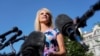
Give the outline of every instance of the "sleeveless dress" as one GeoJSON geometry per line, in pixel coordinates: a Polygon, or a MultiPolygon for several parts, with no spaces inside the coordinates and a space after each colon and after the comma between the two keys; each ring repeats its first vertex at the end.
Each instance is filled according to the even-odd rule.
{"type": "Polygon", "coordinates": [[[47,55],[51,52],[55,52],[58,51],[58,44],[56,39],[57,35],[58,33],[59,35],[59,32],[57,28],[53,28],[55,29],[49,29],[45,32],[44,33],[46,37],[45,45],[44,50],[43,56],[49,56],[47,55]]]}

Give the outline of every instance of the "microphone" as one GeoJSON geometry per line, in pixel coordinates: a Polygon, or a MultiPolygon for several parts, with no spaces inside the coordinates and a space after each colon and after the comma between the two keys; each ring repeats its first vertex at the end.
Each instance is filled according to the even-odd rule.
{"type": "Polygon", "coordinates": [[[79,18],[78,16],[76,19],[76,23],[74,23],[72,19],[67,15],[66,14],[62,14],[58,15],[55,21],[55,24],[58,29],[64,36],[68,36],[71,40],[75,40],[83,46],[81,47],[84,47],[87,51],[88,49],[88,48],[82,40],[81,37],[80,33],[78,29],[78,28],[85,27],[86,26],[86,22],[90,17],[94,15],[95,11],[100,10],[100,1],[98,2],[92,6],[89,10],[84,13],[82,17],[79,18]]]}
{"type": "Polygon", "coordinates": [[[58,29],[64,36],[68,36],[70,40],[75,41],[77,41],[83,48],[84,46],[84,50],[85,48],[88,52],[88,48],[85,44],[82,39],[79,31],[77,27],[76,28],[77,25],[73,23],[73,21],[68,15],[64,14],[59,14],[61,15],[58,15],[55,21],[55,24],[58,29]]]}
{"type": "Polygon", "coordinates": [[[7,41],[5,42],[3,46],[0,46],[0,50],[4,48],[10,44],[10,43],[14,42],[14,39],[15,41],[18,35],[19,37],[22,33],[22,31],[20,30],[18,31],[16,31],[18,32],[7,41]]]}
{"type": "Polygon", "coordinates": [[[65,14],[61,14],[59,15],[58,15],[55,21],[55,25],[58,29],[63,35],[66,35],[65,29],[64,31],[63,29],[66,25],[69,26],[73,24],[73,20],[68,16],[65,14]]]}
{"type": "Polygon", "coordinates": [[[79,27],[85,27],[86,25],[86,21],[95,14],[96,11],[100,10],[100,0],[98,2],[91,6],[91,8],[84,13],[83,16],[75,18],[80,22],[78,22],[76,27],[78,28],[79,27]]]}
{"type": "MultiPolygon", "coordinates": [[[[89,18],[94,15],[95,11],[100,10],[100,1],[97,2],[97,3],[94,4],[92,7],[84,13],[82,17],[79,18],[79,17],[76,18],[78,22],[76,24],[78,24],[75,26],[77,28],[86,26],[86,22],[89,18]]],[[[57,19],[56,19],[55,23],[57,28],[61,31],[61,33],[63,33],[64,35],[66,35],[66,33],[63,33],[64,32],[62,28],[64,28],[65,26],[70,26],[70,25],[72,26],[72,25],[74,26],[73,24],[73,20],[68,15],[65,15],[65,14],[60,14],[60,15],[58,15],[57,19]],[[64,27],[63,27],[64,26],[64,27]],[[62,31],[63,31],[63,32],[62,31]]],[[[73,28],[73,27],[70,27],[73,28]]]]}
{"type": "Polygon", "coordinates": [[[94,11],[99,10],[100,10],[100,0],[97,2],[97,3],[92,6],[92,8],[94,11]]]}
{"type": "Polygon", "coordinates": [[[0,35],[0,38],[3,38],[7,35],[13,32],[14,32],[18,31],[18,27],[12,27],[14,28],[10,30],[5,33],[0,35]]]}
{"type": "Polygon", "coordinates": [[[22,45],[20,51],[20,55],[25,56],[43,56],[44,45],[45,41],[45,36],[42,32],[36,31],[34,31],[30,33],[27,37],[25,41],[22,45]]]}
{"type": "Polygon", "coordinates": [[[20,40],[26,40],[27,36],[23,36],[13,41],[14,42],[12,43],[17,42],[20,40]]]}
{"type": "Polygon", "coordinates": [[[18,27],[12,27],[14,28],[8,31],[3,34],[0,35],[0,38],[3,40],[0,42],[4,42],[6,40],[5,36],[13,32],[17,32],[18,31],[18,27]]]}

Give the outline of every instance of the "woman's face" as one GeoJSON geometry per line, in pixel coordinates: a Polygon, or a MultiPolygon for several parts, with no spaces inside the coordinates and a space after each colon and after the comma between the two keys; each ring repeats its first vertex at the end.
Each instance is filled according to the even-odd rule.
{"type": "Polygon", "coordinates": [[[45,23],[46,24],[50,22],[50,14],[45,10],[41,10],[40,14],[39,15],[39,22],[41,23],[45,23]]]}

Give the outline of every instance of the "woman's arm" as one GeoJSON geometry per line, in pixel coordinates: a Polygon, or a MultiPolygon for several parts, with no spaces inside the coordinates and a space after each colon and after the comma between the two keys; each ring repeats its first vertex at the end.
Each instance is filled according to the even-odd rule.
{"type": "Polygon", "coordinates": [[[66,54],[65,46],[64,45],[64,41],[63,37],[61,33],[60,32],[57,36],[57,39],[59,51],[57,52],[52,53],[55,55],[53,56],[65,56],[66,54]]]}

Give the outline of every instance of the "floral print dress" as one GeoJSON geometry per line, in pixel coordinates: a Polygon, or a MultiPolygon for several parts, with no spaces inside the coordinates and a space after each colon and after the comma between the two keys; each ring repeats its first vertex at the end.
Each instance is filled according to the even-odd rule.
{"type": "Polygon", "coordinates": [[[56,38],[58,33],[59,35],[59,32],[57,28],[53,28],[55,29],[49,29],[45,32],[44,33],[46,37],[45,45],[44,49],[44,53],[43,56],[48,56],[49,53],[52,52],[58,51],[58,46],[56,38]]]}

